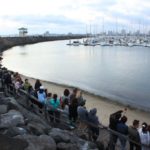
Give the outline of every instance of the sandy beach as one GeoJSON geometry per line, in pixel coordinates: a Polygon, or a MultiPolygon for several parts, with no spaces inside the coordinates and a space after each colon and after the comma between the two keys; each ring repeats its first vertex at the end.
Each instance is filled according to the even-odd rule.
{"type": "MultiPolygon", "coordinates": [[[[128,107],[122,105],[111,101],[105,98],[99,97],[101,96],[96,96],[92,94],[85,92],[83,92],[83,96],[86,100],[86,106],[87,110],[89,110],[95,107],[96,109],[97,107],[98,112],[97,112],[99,119],[102,124],[107,126],[109,122],[109,115],[119,110],[125,110],[123,109],[127,108],[127,110],[125,114],[128,118],[127,124],[130,125],[131,125],[133,120],[136,119],[140,120],[140,124],[144,123],[142,122],[148,122],[146,123],[150,124],[150,113],[141,110],[128,107]]],[[[59,97],[63,94],[64,89],[67,88],[71,91],[72,91],[72,88],[70,87],[64,86],[66,85],[61,85],[45,81],[41,81],[42,85],[47,89],[48,89],[48,92],[55,93],[57,93],[59,97]]],[[[25,78],[28,78],[30,83],[33,85],[35,84],[35,81],[36,79],[29,77],[27,77],[23,75],[21,75],[21,77],[23,80],[23,82],[25,78]]]]}

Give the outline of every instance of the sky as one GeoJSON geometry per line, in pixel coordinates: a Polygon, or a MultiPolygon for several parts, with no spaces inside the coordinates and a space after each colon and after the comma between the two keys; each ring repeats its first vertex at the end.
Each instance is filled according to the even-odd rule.
{"type": "Polygon", "coordinates": [[[122,30],[120,29],[125,29],[126,31],[130,31],[134,32],[139,29],[142,32],[146,32],[150,31],[150,0],[0,0],[0,35],[5,35],[18,34],[18,28],[23,27],[28,28],[28,34],[42,34],[48,31],[51,33],[58,33],[62,34],[72,33],[86,33],[88,32],[97,33],[110,30],[117,32],[122,30]]]}

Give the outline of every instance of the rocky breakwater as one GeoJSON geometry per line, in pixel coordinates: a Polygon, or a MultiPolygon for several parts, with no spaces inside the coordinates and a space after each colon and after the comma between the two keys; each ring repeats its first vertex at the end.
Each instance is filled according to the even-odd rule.
{"type": "Polygon", "coordinates": [[[3,91],[0,95],[0,149],[3,150],[94,150],[98,149],[96,145],[97,144],[95,144],[91,142],[80,138],[71,131],[53,127],[50,124],[44,117],[42,117],[34,112],[30,107],[30,109],[26,108],[26,106],[21,104],[19,101],[22,101],[22,99],[16,99],[12,97],[5,97],[3,91]]]}
{"type": "Polygon", "coordinates": [[[40,42],[49,41],[62,40],[73,39],[77,39],[85,37],[85,35],[74,35],[70,36],[66,35],[59,35],[57,36],[51,36],[47,37],[43,36],[35,36],[19,37],[0,37],[0,52],[4,51],[5,50],[14,46],[29,44],[32,44],[40,42]]]}

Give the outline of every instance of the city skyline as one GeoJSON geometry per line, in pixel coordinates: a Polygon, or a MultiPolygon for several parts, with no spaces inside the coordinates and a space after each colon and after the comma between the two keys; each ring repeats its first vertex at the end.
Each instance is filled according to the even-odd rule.
{"type": "Polygon", "coordinates": [[[18,28],[23,27],[29,28],[28,29],[29,34],[41,34],[48,30],[51,33],[58,33],[62,34],[71,32],[72,33],[80,33],[93,32],[97,33],[105,31],[111,31],[118,32],[124,29],[128,32],[129,31],[136,32],[138,29],[142,32],[148,32],[150,29],[150,4],[149,0],[142,0],[144,1],[136,0],[131,0],[133,1],[125,0],[65,0],[62,1],[58,0],[53,1],[51,0],[37,0],[39,1],[32,0],[28,0],[24,1],[20,0],[12,0],[14,1],[6,0],[4,1],[0,0],[1,4],[0,15],[0,35],[18,34],[18,28]]]}

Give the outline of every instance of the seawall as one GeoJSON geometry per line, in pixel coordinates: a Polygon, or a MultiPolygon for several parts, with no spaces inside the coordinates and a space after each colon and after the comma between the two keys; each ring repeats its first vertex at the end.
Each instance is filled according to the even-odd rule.
{"type": "Polygon", "coordinates": [[[0,52],[4,52],[3,51],[8,49],[14,46],[15,46],[21,45],[32,44],[40,42],[51,41],[60,40],[75,39],[80,39],[85,37],[85,35],[70,35],[72,36],[64,35],[59,35],[57,36],[48,36],[50,37],[42,36],[34,36],[18,37],[0,37],[0,52]]]}

